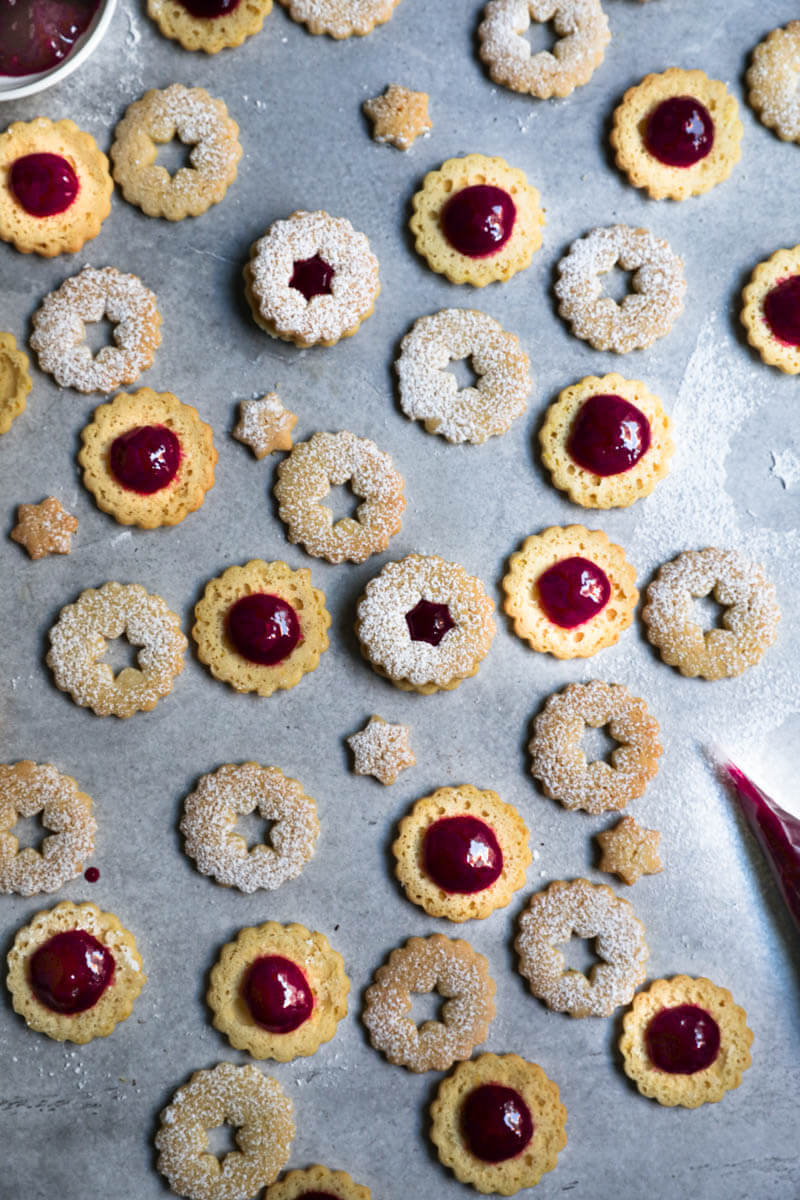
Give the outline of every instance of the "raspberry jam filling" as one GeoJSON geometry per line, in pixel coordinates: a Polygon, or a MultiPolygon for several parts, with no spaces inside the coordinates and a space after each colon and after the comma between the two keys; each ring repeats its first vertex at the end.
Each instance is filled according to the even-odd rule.
{"type": "Polygon", "coordinates": [[[28,214],[40,218],[56,215],[66,211],[76,199],[80,188],[78,177],[70,163],[60,155],[49,153],[34,153],[20,157],[13,162],[9,175],[9,185],[17,201],[28,214]]]}
{"type": "Polygon", "coordinates": [[[645,1039],[648,1056],[656,1069],[672,1074],[690,1075],[707,1068],[716,1060],[720,1047],[720,1029],[714,1018],[703,1008],[690,1004],[661,1009],[650,1021],[645,1032],[645,1039]]]}
{"type": "Polygon", "coordinates": [[[202,19],[214,19],[229,15],[237,8],[240,0],[179,0],[180,4],[194,17],[202,19]]]}
{"type": "Polygon", "coordinates": [[[587,399],[574,418],[567,443],[567,451],[578,465],[598,476],[605,477],[623,473],[631,469],[649,449],[651,442],[651,428],[648,420],[640,410],[623,398],[615,394],[597,394],[587,399]]]}
{"type": "Polygon", "coordinates": [[[413,609],[404,615],[412,641],[423,641],[435,647],[438,646],[447,633],[455,627],[448,605],[431,602],[422,598],[413,609]]]}
{"type": "Polygon", "coordinates": [[[540,604],[549,620],[560,627],[568,629],[577,627],[596,616],[607,604],[611,591],[610,583],[604,571],[594,563],[582,557],[574,556],[555,563],[538,578],[537,583],[540,604]]]}
{"type": "Polygon", "coordinates": [[[504,189],[491,185],[473,185],[457,191],[446,203],[441,213],[441,223],[445,238],[456,251],[471,258],[487,257],[498,252],[511,236],[516,218],[516,208],[511,197],[504,189]]]}
{"type": "Polygon", "coordinates": [[[335,274],[334,268],[323,259],[318,253],[311,258],[295,261],[293,265],[293,273],[288,285],[302,293],[307,302],[319,295],[330,295],[332,290],[332,281],[335,274]]]}
{"type": "Polygon", "coordinates": [[[78,39],[86,32],[99,7],[99,0],[4,0],[0,0],[0,74],[17,77],[44,72],[57,65],[69,55],[78,39]]]}
{"type": "Polygon", "coordinates": [[[503,867],[503,854],[493,830],[481,820],[468,815],[440,818],[427,829],[423,842],[423,864],[425,872],[438,887],[449,893],[474,894],[491,886],[501,874],[503,867]]]}
{"type": "Polygon", "coordinates": [[[29,965],[29,981],[35,996],[44,1005],[57,1013],[72,1015],[85,1011],[94,1006],[113,979],[115,967],[114,957],[92,934],[76,929],[56,934],[40,946],[31,957],[29,965]]]}
{"type": "Polygon", "coordinates": [[[329,1192],[324,1192],[317,1190],[312,1191],[306,1191],[299,1194],[296,1200],[339,1200],[341,1199],[334,1194],[329,1192]]]}
{"type": "Polygon", "coordinates": [[[109,458],[111,470],[117,482],[126,489],[144,495],[152,495],[169,485],[176,476],[181,458],[180,441],[168,427],[148,425],[134,428],[115,438],[110,447],[109,458]]]}
{"type": "Polygon", "coordinates": [[[714,145],[714,121],[704,105],[690,95],[665,99],[652,112],[648,118],[644,138],[647,150],[662,163],[669,166],[685,168],[693,165],[708,155],[714,145]]]}
{"type": "Polygon", "coordinates": [[[278,955],[268,955],[257,958],[248,969],[242,985],[242,994],[254,1021],[270,1033],[279,1034],[291,1033],[300,1027],[311,1015],[314,1005],[314,997],[305,975],[294,962],[278,955]]]}
{"type": "Polygon", "coordinates": [[[301,630],[299,618],[294,608],[280,596],[264,593],[254,593],[242,597],[232,605],[227,616],[228,634],[236,649],[245,658],[260,665],[274,666],[286,659],[301,640],[301,630]]]}
{"type": "Polygon", "coordinates": [[[800,274],[779,281],[766,295],[763,302],[764,315],[771,332],[779,341],[791,346],[800,346],[800,274]]]}
{"type": "Polygon", "coordinates": [[[500,1163],[516,1156],[526,1148],[533,1136],[534,1126],[528,1107],[520,1094],[514,1089],[494,1083],[478,1086],[466,1096],[461,1113],[461,1128],[469,1151],[476,1157],[487,1163],[500,1163]]]}

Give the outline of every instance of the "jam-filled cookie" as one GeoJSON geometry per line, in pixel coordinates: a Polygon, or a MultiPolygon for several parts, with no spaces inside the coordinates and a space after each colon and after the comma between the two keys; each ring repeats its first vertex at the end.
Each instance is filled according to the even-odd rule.
{"type": "Polygon", "coordinates": [[[38,913],[29,924],[20,929],[7,956],[8,970],[7,982],[15,1011],[23,1017],[30,1028],[57,1040],[85,1044],[94,1038],[108,1036],[118,1023],[130,1015],[134,1003],[146,980],[134,938],[112,913],[103,912],[90,902],[78,905],[64,901],[51,910],[38,913]]]}
{"type": "Polygon", "coordinates": [[[431,1135],[441,1162],[453,1171],[457,1179],[483,1193],[513,1194],[536,1185],[544,1174],[555,1168],[559,1152],[566,1146],[566,1108],[560,1103],[559,1089],[540,1067],[514,1054],[499,1055],[483,1054],[473,1061],[461,1063],[441,1084],[431,1110],[431,1135]]]}
{"type": "Polygon", "coordinates": [[[551,527],[526,539],[521,549],[510,557],[510,569],[502,584],[506,596],[504,607],[513,624],[514,632],[535,650],[552,654],[558,658],[587,657],[615,643],[632,621],[639,594],[635,586],[636,573],[620,546],[614,545],[602,531],[591,531],[580,525],[551,527]]]}
{"type": "Polygon", "coordinates": [[[548,408],[539,436],[543,463],[551,473],[553,484],[568,495],[573,502],[589,508],[625,507],[650,494],[658,482],[667,472],[674,447],[671,436],[672,424],[657,396],[648,392],[643,383],[624,379],[617,373],[601,377],[589,376],[561,391],[556,402],[548,408]]]}
{"type": "Polygon", "coordinates": [[[18,349],[14,335],[7,332],[0,332],[0,435],[8,432],[13,422],[26,408],[26,398],[32,387],[28,359],[24,352],[18,349]]]}
{"type": "Polygon", "coordinates": [[[738,116],[738,103],[722,82],[708,78],[703,71],[671,68],[661,74],[651,74],[626,92],[614,115],[610,140],[618,165],[635,187],[643,187],[653,199],[669,198],[679,200],[706,192],[728,177],[739,158],[743,127],[738,116]]]}
{"type": "Polygon", "coordinates": [[[274,0],[147,0],[147,11],[165,37],[178,41],[184,49],[192,51],[199,50],[209,54],[216,54],[222,49],[236,47],[261,30],[265,18],[271,11],[274,0]]]}
{"type": "Polygon", "coordinates": [[[753,51],[753,61],[747,73],[748,98],[763,124],[773,129],[781,140],[800,142],[800,94],[797,87],[800,82],[800,20],[792,20],[783,28],[773,30],[753,51]]]}
{"type": "Polygon", "coordinates": [[[280,1180],[270,1186],[264,1194],[263,1200],[311,1200],[315,1197],[320,1200],[370,1200],[371,1194],[369,1187],[355,1183],[350,1175],[342,1171],[334,1171],[318,1163],[306,1169],[291,1171],[280,1180]]]}
{"type": "Polygon", "coordinates": [[[65,882],[78,876],[83,869],[84,860],[93,852],[97,825],[92,813],[91,798],[79,790],[74,779],[60,772],[52,765],[23,761],[12,765],[0,764],[0,893],[14,893],[27,896],[56,891],[65,882]],[[38,815],[43,827],[49,831],[38,851],[31,846],[21,849],[12,831],[20,818],[30,818],[38,815]]]}
{"type": "Polygon", "coordinates": [[[410,812],[400,822],[398,836],[392,848],[396,861],[395,872],[408,898],[432,916],[459,922],[475,918],[482,919],[509,903],[514,892],[524,884],[526,871],[531,861],[528,829],[516,809],[501,800],[495,791],[477,789],[470,784],[453,788],[441,788],[417,801],[410,812]]]}
{"type": "Polygon", "coordinates": [[[441,689],[452,690],[464,679],[476,674],[480,663],[488,652],[496,630],[492,614],[494,605],[480,580],[467,574],[460,565],[447,562],[437,556],[413,554],[387,565],[368,583],[357,607],[356,631],[363,654],[377,672],[402,689],[429,694],[441,689]]]}
{"type": "Polygon", "coordinates": [[[112,401],[97,408],[90,423],[81,432],[82,448],[78,456],[85,486],[94,496],[99,508],[124,525],[134,524],[145,529],[177,524],[202,505],[207,490],[213,486],[217,458],[211,427],[201,420],[195,408],[182,403],[170,392],[157,393],[148,387],[131,394],[118,394],[112,401]]]}
{"type": "Polygon", "coordinates": [[[743,1072],[751,1065],[750,1047],[754,1036],[747,1026],[745,1010],[734,1003],[730,992],[706,979],[679,975],[669,979],[658,979],[634,998],[632,1007],[623,1020],[623,1034],[619,1042],[626,1074],[633,1080],[641,1094],[663,1105],[696,1108],[705,1103],[720,1101],[725,1093],[740,1086],[743,1072]]]}
{"type": "Polygon", "coordinates": [[[0,239],[13,244],[17,250],[46,257],[75,252],[98,234],[102,223],[110,213],[113,185],[106,156],[100,151],[94,139],[67,119],[54,122],[42,116],[28,122],[14,122],[0,137],[0,239]]]}
{"type": "Polygon", "coordinates": [[[400,0],[280,0],[294,21],[305,25],[309,32],[316,35],[326,34],[337,40],[369,34],[375,27],[388,21],[400,0]]]}
{"type": "Polygon", "coordinates": [[[460,158],[451,158],[425,176],[422,188],[412,199],[413,214],[409,223],[416,249],[433,271],[443,274],[453,283],[467,283],[481,287],[493,281],[505,281],[529,265],[533,254],[541,245],[544,220],[537,189],[531,186],[521,170],[511,167],[501,158],[472,154],[460,158]]]}
{"type": "Polygon", "coordinates": [[[763,361],[789,374],[800,373],[800,244],[790,249],[779,249],[767,260],[757,265],[743,293],[744,304],[741,313],[741,320],[747,331],[748,341],[758,352],[763,361]]]}
{"type": "Polygon", "coordinates": [[[341,955],[331,947],[326,937],[299,924],[282,925],[272,921],[259,926],[242,929],[235,941],[225,944],[211,973],[207,1001],[214,1014],[213,1026],[225,1035],[235,1049],[248,1051],[254,1058],[284,1061],[314,1054],[320,1045],[331,1040],[346,1012],[350,985],[341,955]]]}
{"type": "Polygon", "coordinates": [[[608,20],[599,0],[489,0],[479,27],[480,57],[488,66],[492,80],[505,87],[543,99],[568,96],[575,88],[588,82],[595,69],[603,60],[606,46],[610,40],[608,20]],[[551,22],[557,38],[551,49],[532,53],[526,34],[532,22],[551,22]]]}

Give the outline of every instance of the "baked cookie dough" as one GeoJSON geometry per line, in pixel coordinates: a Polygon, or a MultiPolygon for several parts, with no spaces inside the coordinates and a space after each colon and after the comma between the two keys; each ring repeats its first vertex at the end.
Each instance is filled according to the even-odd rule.
{"type": "Polygon", "coordinates": [[[597,869],[618,876],[626,885],[631,886],[643,875],[659,874],[663,869],[658,850],[661,835],[658,831],[639,826],[632,817],[625,817],[612,828],[597,834],[595,839],[603,852],[597,869]]]}
{"type": "Polygon", "coordinates": [[[200,661],[207,665],[214,676],[240,692],[254,692],[269,697],[276,690],[293,688],[305,674],[317,668],[320,656],[329,646],[327,631],[332,620],[325,606],[325,594],[313,587],[309,569],[292,570],[284,563],[253,560],[243,566],[233,566],[207,584],[202,599],[195,607],[195,624],[192,631],[200,661]]]}
{"type": "Polygon", "coordinates": [[[271,12],[273,0],[147,0],[147,11],[165,37],[178,41],[184,49],[192,51],[199,50],[209,54],[216,54],[222,49],[236,47],[261,30],[265,17],[271,12]]]}
{"type": "Polygon", "coordinates": [[[518,92],[526,93],[542,99],[568,96],[577,87],[586,83],[603,60],[606,46],[611,37],[607,18],[599,0],[489,0],[478,30],[481,59],[488,65],[490,75],[494,82],[518,92]],[[551,22],[558,37],[551,49],[532,54],[526,34],[532,22],[551,22]]]}
{"type": "Polygon", "coordinates": [[[327,1200],[370,1200],[371,1194],[370,1189],[354,1182],[349,1174],[316,1164],[304,1170],[293,1170],[277,1182],[271,1185],[264,1194],[263,1200],[306,1200],[310,1197],[323,1197],[327,1200]]]}
{"type": "Polygon", "coordinates": [[[90,902],[78,905],[64,901],[51,910],[38,913],[29,924],[19,930],[7,957],[8,969],[7,982],[15,1011],[24,1018],[29,1028],[57,1040],[84,1044],[96,1037],[108,1036],[119,1022],[126,1020],[146,980],[134,938],[112,913],[103,912],[90,902]]]}
{"type": "Polygon", "coordinates": [[[0,240],[10,242],[18,251],[52,257],[62,253],[74,253],[99,233],[102,223],[110,213],[113,185],[106,156],[99,149],[94,139],[67,119],[54,122],[42,116],[28,122],[13,122],[0,137],[0,240]]]}
{"type": "Polygon", "coordinates": [[[800,82],[800,20],[789,21],[785,27],[773,30],[754,50],[752,64],[747,72],[748,99],[763,124],[774,130],[778,137],[785,141],[800,142],[800,94],[797,89],[800,82]]]}
{"type": "Polygon", "coordinates": [[[744,303],[741,313],[741,320],[747,331],[748,342],[756,349],[764,362],[790,374],[800,373],[800,245],[793,248],[777,250],[767,261],[758,264],[742,294],[744,303]]]}
{"type": "Polygon", "coordinates": [[[17,522],[10,534],[11,539],[24,547],[31,559],[38,560],[51,554],[69,554],[71,550],[71,539],[78,527],[78,519],[65,510],[58,499],[50,496],[37,505],[31,504],[20,504],[17,510],[17,522]]]}
{"type": "Polygon", "coordinates": [[[453,283],[467,283],[480,288],[493,281],[506,280],[529,265],[533,254],[541,245],[544,220],[537,189],[531,186],[521,170],[511,167],[501,158],[472,154],[460,158],[451,158],[425,176],[422,188],[412,199],[413,214],[409,223],[416,249],[434,272],[443,274],[453,283]]]}
{"type": "Polygon", "coordinates": [[[471,919],[482,919],[509,903],[513,895],[525,882],[525,873],[531,861],[528,829],[516,809],[502,801],[495,791],[477,789],[470,784],[453,788],[441,788],[417,801],[400,823],[397,837],[392,848],[396,863],[395,872],[409,900],[423,908],[429,915],[459,922],[471,919]]]}
{"type": "Polygon", "coordinates": [[[92,854],[97,827],[89,796],[79,791],[75,780],[59,771],[53,765],[22,761],[12,765],[0,764],[0,893],[14,893],[26,896],[56,891],[64,883],[80,875],[86,858],[92,854]],[[38,850],[31,847],[21,848],[12,831],[19,818],[30,818],[39,815],[41,824],[49,831],[38,850]]]}
{"type": "Polygon", "coordinates": [[[331,947],[326,937],[299,924],[282,925],[271,921],[260,926],[241,929],[235,941],[225,944],[211,973],[207,1001],[214,1014],[213,1026],[226,1036],[235,1049],[245,1050],[257,1059],[271,1058],[283,1062],[314,1054],[320,1045],[331,1040],[347,1011],[347,998],[350,986],[341,955],[331,947]]]}
{"type": "Polygon", "coordinates": [[[32,383],[28,368],[29,364],[28,358],[18,347],[14,335],[7,332],[0,332],[0,435],[8,432],[13,422],[26,409],[26,398],[32,388],[32,383]]]}
{"type": "Polygon", "coordinates": [[[389,84],[384,94],[364,101],[361,108],[373,124],[372,139],[383,144],[389,144],[403,151],[409,150],[418,136],[427,136],[433,126],[428,114],[428,93],[416,92],[397,84],[389,84]]]}
{"type": "Polygon", "coordinates": [[[375,27],[388,21],[400,0],[280,0],[294,21],[305,25],[311,34],[326,34],[335,39],[346,39],[353,35],[364,36],[370,33],[375,27]]]}
{"type": "Polygon", "coordinates": [[[386,787],[394,784],[402,771],[416,764],[416,759],[409,743],[409,728],[401,724],[392,724],[377,715],[373,715],[364,728],[346,739],[353,754],[353,770],[355,774],[372,776],[386,787]]]}

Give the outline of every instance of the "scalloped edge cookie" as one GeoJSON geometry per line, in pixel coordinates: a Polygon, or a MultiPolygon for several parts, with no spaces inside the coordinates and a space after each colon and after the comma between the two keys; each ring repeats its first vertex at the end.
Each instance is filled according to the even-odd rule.
{"type": "Polygon", "coordinates": [[[755,267],[748,283],[742,291],[743,306],[739,317],[747,332],[747,341],[756,349],[764,363],[775,367],[787,374],[800,374],[800,347],[784,343],[775,336],[767,323],[764,311],[764,300],[774,285],[790,277],[800,276],[800,244],[792,248],[780,249],[755,267]]]}
{"type": "Polygon", "coordinates": [[[238,4],[233,11],[219,18],[199,18],[194,16],[176,0],[147,0],[147,14],[155,22],[163,36],[178,41],[185,50],[192,51],[200,50],[210,55],[216,54],[223,49],[236,47],[261,30],[265,18],[271,11],[274,0],[251,0],[238,4]]]}
{"type": "Polygon", "coordinates": [[[291,1171],[280,1180],[269,1186],[261,1200],[301,1200],[311,1194],[330,1194],[333,1200],[370,1200],[371,1194],[369,1187],[355,1183],[348,1173],[328,1168],[319,1164],[315,1164],[303,1170],[296,1169],[291,1171]]]}
{"type": "Polygon", "coordinates": [[[280,0],[294,22],[305,25],[309,33],[316,35],[326,34],[336,40],[346,39],[352,36],[366,36],[378,25],[384,24],[392,17],[394,9],[401,0],[280,0]]]}
{"type": "Polygon", "coordinates": [[[40,764],[27,760],[0,766],[0,893],[28,896],[56,891],[66,882],[81,875],[85,860],[94,852],[94,836],[97,830],[90,797],[79,790],[76,781],[50,764],[40,764]],[[18,839],[11,833],[19,818],[30,818],[40,814],[40,824],[51,832],[43,839],[40,850],[30,846],[20,849],[18,839]]]}
{"type": "Polygon", "coordinates": [[[32,388],[32,382],[29,371],[29,361],[27,355],[18,348],[14,335],[9,332],[0,332],[0,435],[7,433],[14,421],[26,408],[26,399],[32,388]]]}
{"type": "Polygon", "coordinates": [[[781,140],[800,142],[800,98],[797,93],[800,80],[800,21],[792,20],[784,27],[775,29],[753,50],[752,63],[746,74],[749,102],[763,124],[772,129],[781,140]]]}
{"type": "Polygon", "coordinates": [[[588,82],[594,71],[602,62],[611,37],[608,21],[599,0],[527,0],[489,0],[478,30],[480,59],[488,65],[491,79],[502,86],[543,99],[569,96],[575,88],[588,82]],[[526,33],[532,22],[551,23],[558,37],[551,49],[532,54],[526,33]]]}

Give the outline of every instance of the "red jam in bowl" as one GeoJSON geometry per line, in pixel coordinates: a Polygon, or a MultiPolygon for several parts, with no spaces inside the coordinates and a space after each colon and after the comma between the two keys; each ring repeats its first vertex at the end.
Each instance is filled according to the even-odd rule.
{"type": "Polygon", "coordinates": [[[0,0],[0,75],[19,77],[48,71],[66,59],[90,25],[99,7],[100,0],[0,0]]]}

